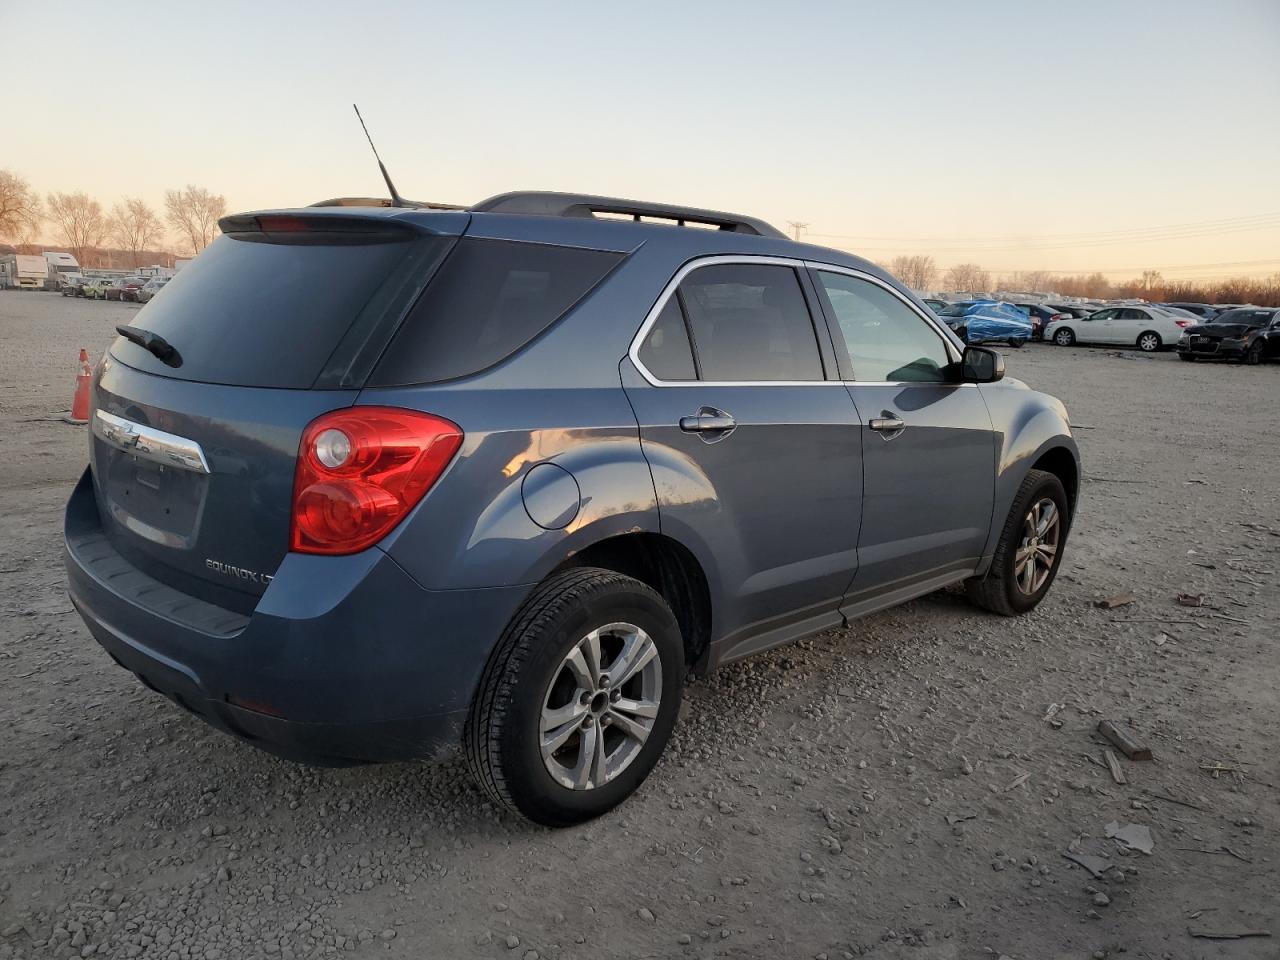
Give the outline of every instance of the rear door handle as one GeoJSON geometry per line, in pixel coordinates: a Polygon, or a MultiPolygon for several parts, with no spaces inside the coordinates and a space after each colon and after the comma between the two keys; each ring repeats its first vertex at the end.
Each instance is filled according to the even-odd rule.
{"type": "Polygon", "coordinates": [[[871,419],[868,424],[870,429],[881,433],[887,441],[903,431],[906,425],[903,420],[893,415],[888,411],[884,411],[881,417],[871,419]]]}
{"type": "Polygon", "coordinates": [[[732,432],[737,426],[735,418],[723,411],[713,407],[703,406],[695,416],[680,417],[679,426],[682,431],[700,434],[703,440],[710,441],[722,438],[732,432]]]}

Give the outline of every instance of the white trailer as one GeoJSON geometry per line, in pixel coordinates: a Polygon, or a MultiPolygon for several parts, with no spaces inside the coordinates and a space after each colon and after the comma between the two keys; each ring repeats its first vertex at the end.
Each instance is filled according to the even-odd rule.
{"type": "Polygon", "coordinates": [[[6,254],[0,257],[0,287],[22,289],[42,289],[48,276],[48,266],[43,256],[35,255],[6,254]]]}
{"type": "Polygon", "coordinates": [[[44,285],[45,290],[59,291],[70,276],[78,275],[81,271],[77,260],[72,254],[61,252],[51,252],[45,251],[44,256],[46,263],[46,277],[44,285]]]}

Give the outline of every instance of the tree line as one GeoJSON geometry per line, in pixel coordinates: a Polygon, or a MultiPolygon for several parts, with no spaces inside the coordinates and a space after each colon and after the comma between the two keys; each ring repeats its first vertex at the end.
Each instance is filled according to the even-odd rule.
{"type": "Polygon", "coordinates": [[[997,276],[977,264],[965,263],[941,270],[931,255],[897,256],[886,265],[889,272],[913,289],[921,291],[937,290],[974,293],[1004,290],[1032,293],[1051,293],[1063,296],[1097,299],[1118,299],[1139,298],[1153,301],[1219,303],[1248,303],[1263,306],[1280,306],[1280,273],[1264,278],[1241,277],[1218,281],[1167,280],[1157,271],[1149,270],[1128,281],[1114,282],[1101,273],[1066,275],[1050,271],[1026,271],[997,276]]]}
{"type": "Polygon", "coordinates": [[[140,198],[126,196],[108,209],[84,192],[50,192],[42,197],[25,179],[12,171],[0,169],[0,240],[8,240],[20,251],[37,248],[47,223],[52,227],[57,241],[68,249],[83,266],[99,265],[111,251],[105,245],[111,243],[137,267],[158,256],[173,259],[163,246],[172,242],[181,254],[196,255],[218,236],[218,221],[227,211],[226,197],[195,185],[165,191],[163,212],[157,212],[140,198]]]}

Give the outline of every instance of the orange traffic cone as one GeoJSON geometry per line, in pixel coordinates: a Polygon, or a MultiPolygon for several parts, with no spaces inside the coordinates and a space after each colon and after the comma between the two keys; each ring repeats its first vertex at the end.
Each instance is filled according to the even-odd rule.
{"type": "Polygon", "coordinates": [[[68,422],[78,424],[84,424],[88,422],[90,410],[90,386],[92,378],[92,372],[87,351],[82,348],[79,354],[79,372],[76,378],[76,383],[71,412],[68,422]]]}

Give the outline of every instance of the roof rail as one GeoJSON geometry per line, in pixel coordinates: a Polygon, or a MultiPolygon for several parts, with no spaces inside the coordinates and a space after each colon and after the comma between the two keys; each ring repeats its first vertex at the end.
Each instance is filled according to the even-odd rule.
{"type": "MultiPolygon", "coordinates": [[[[313,207],[393,207],[393,202],[388,198],[348,197],[339,197],[316,202],[309,206],[313,207]]],[[[405,204],[411,208],[445,210],[465,210],[466,206],[445,203],[404,200],[405,204]]]]}
{"type": "Polygon", "coordinates": [[[528,215],[591,218],[598,213],[628,215],[638,222],[642,217],[672,221],[681,226],[691,223],[717,227],[722,230],[774,238],[789,239],[781,231],[760,219],[731,213],[607,197],[557,192],[528,191],[504,193],[487,199],[471,207],[470,211],[528,215]]]}

